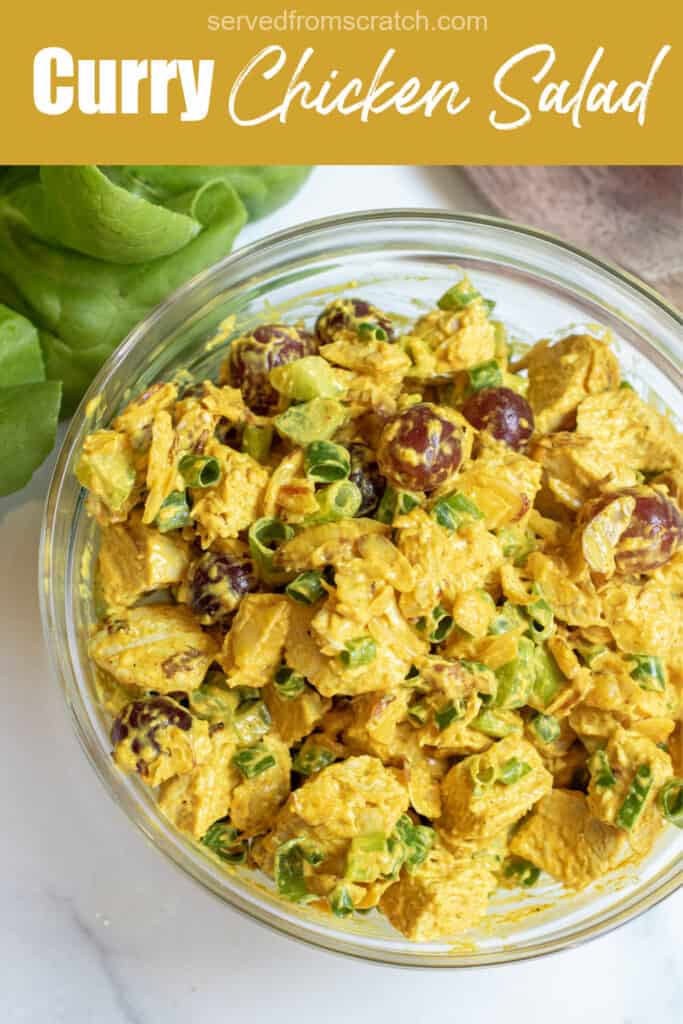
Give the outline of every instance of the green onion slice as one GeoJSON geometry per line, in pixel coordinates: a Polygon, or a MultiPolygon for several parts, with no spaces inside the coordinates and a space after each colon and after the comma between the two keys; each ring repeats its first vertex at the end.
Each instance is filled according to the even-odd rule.
{"type": "Polygon", "coordinates": [[[537,548],[536,536],[529,528],[522,530],[512,527],[503,527],[497,531],[497,537],[501,545],[504,556],[512,561],[515,566],[522,565],[529,554],[537,548]]]}
{"type": "Polygon", "coordinates": [[[500,635],[518,629],[523,623],[522,617],[516,606],[512,605],[510,602],[506,602],[498,608],[496,617],[490,622],[488,630],[490,635],[500,635]]]}
{"type": "Polygon", "coordinates": [[[647,798],[654,781],[652,769],[649,764],[642,764],[637,767],[635,774],[616,817],[616,823],[619,827],[629,830],[633,828],[642,813],[647,798]]]}
{"type": "Polygon", "coordinates": [[[225,818],[213,823],[206,833],[201,839],[201,843],[206,846],[220,858],[228,863],[237,864],[242,863],[246,860],[247,852],[247,842],[241,839],[241,833],[230,824],[229,820],[225,818]]]}
{"type": "Polygon", "coordinates": [[[539,713],[534,718],[531,724],[534,731],[540,742],[546,745],[552,743],[559,737],[561,730],[560,723],[556,717],[539,713]]]}
{"type": "Polygon", "coordinates": [[[191,522],[190,510],[185,491],[176,491],[170,493],[163,502],[156,517],[155,524],[160,533],[165,533],[188,526],[191,522]]]}
{"type": "MultiPolygon", "coordinates": [[[[543,597],[539,597],[536,601],[524,608],[525,613],[529,619],[529,630],[532,637],[536,642],[542,642],[552,636],[555,631],[554,613],[551,607],[543,597]]],[[[539,589],[535,587],[537,594],[539,589]]]]}
{"type": "Polygon", "coordinates": [[[479,292],[466,282],[462,281],[447,290],[440,298],[437,303],[438,308],[444,311],[457,311],[462,309],[481,297],[479,292]]]}
{"type": "Polygon", "coordinates": [[[474,796],[478,798],[482,796],[495,782],[497,777],[497,771],[495,766],[488,761],[480,757],[474,756],[467,759],[467,766],[473,787],[474,796]]]}
{"type": "Polygon", "coordinates": [[[240,704],[232,719],[232,723],[241,743],[245,745],[254,744],[268,732],[272,723],[272,718],[264,701],[259,699],[255,700],[247,699],[240,704]]]}
{"type": "Polygon", "coordinates": [[[306,605],[313,605],[324,596],[326,592],[322,583],[323,575],[321,571],[310,570],[300,574],[291,582],[285,587],[285,593],[291,598],[299,603],[306,605]]]}
{"type": "Polygon", "coordinates": [[[471,728],[493,738],[503,738],[509,735],[523,731],[520,722],[500,714],[489,708],[484,708],[479,713],[469,724],[471,728]]]}
{"type": "Polygon", "coordinates": [[[449,701],[434,712],[434,718],[439,731],[443,731],[454,722],[464,717],[465,709],[461,701],[449,701]]]}
{"type": "Polygon", "coordinates": [[[609,763],[605,749],[600,748],[594,752],[589,763],[589,769],[597,788],[612,788],[616,783],[616,778],[609,763]]]}
{"type": "Polygon", "coordinates": [[[436,832],[428,826],[414,824],[408,815],[403,814],[396,823],[394,830],[403,844],[405,853],[404,862],[407,871],[411,873],[417,869],[426,859],[435,840],[436,832]]]}
{"type": "Polygon", "coordinates": [[[239,750],[232,758],[233,763],[247,779],[253,778],[270,768],[274,767],[276,763],[275,757],[269,752],[261,746],[239,750]]]}
{"type": "Polygon", "coordinates": [[[670,823],[679,828],[683,828],[683,778],[673,778],[663,785],[658,795],[658,803],[663,816],[670,823]]]}
{"type": "Polygon", "coordinates": [[[651,691],[662,692],[666,689],[666,679],[664,665],[660,657],[644,654],[646,655],[632,655],[628,657],[636,664],[630,674],[639,684],[642,689],[651,691]]]}
{"type": "Polygon", "coordinates": [[[517,758],[511,758],[500,766],[496,779],[505,785],[513,784],[517,782],[531,771],[531,767],[528,763],[521,761],[517,758]]]}
{"type": "Polygon", "coordinates": [[[352,669],[369,665],[375,658],[377,653],[375,640],[369,636],[362,636],[349,641],[345,646],[344,650],[340,653],[339,657],[344,667],[352,669]]]}
{"type": "Polygon", "coordinates": [[[335,916],[341,918],[347,917],[353,913],[354,907],[350,894],[346,886],[338,884],[332,891],[328,897],[330,908],[335,916]]]}
{"type": "Polygon", "coordinates": [[[429,636],[430,643],[441,643],[451,632],[454,626],[454,621],[443,606],[439,604],[432,610],[432,619],[435,624],[429,636]]]}
{"type": "Polygon", "coordinates": [[[432,513],[437,522],[443,527],[452,532],[469,522],[484,519],[483,513],[473,501],[460,492],[456,492],[440,498],[433,505],[432,513]]]}
{"type": "Polygon", "coordinates": [[[248,540],[251,555],[264,581],[273,584],[284,582],[289,576],[277,570],[274,565],[274,557],[278,547],[294,536],[293,528],[275,518],[261,518],[254,521],[251,525],[248,532],[248,540]]]}
{"type": "Polygon", "coordinates": [[[524,887],[529,888],[536,884],[540,875],[540,869],[524,858],[510,857],[505,862],[503,871],[505,878],[514,878],[524,887]]]}
{"type": "Polygon", "coordinates": [[[374,517],[380,522],[390,525],[400,516],[407,514],[419,504],[419,499],[409,492],[395,489],[387,485],[374,517]]]}
{"type": "Polygon", "coordinates": [[[503,383],[503,373],[500,365],[494,358],[470,368],[468,372],[469,384],[469,392],[475,392],[484,388],[495,387],[500,387],[503,383]]]}
{"type": "Polygon", "coordinates": [[[304,692],[306,684],[306,680],[304,676],[296,672],[288,666],[282,666],[277,670],[273,683],[274,687],[280,698],[287,700],[293,700],[298,698],[304,692]]]}
{"type": "Polygon", "coordinates": [[[350,458],[349,451],[343,446],[327,441],[315,441],[308,445],[304,452],[304,463],[306,475],[315,482],[330,483],[346,479],[350,471],[350,458]]]}
{"type": "Polygon", "coordinates": [[[427,722],[429,715],[429,709],[427,705],[424,701],[417,701],[409,706],[407,712],[408,716],[411,721],[419,726],[423,725],[427,722]]]}
{"type": "Polygon", "coordinates": [[[209,456],[185,455],[180,461],[178,465],[179,470],[187,486],[195,488],[205,488],[215,486],[221,479],[221,468],[217,459],[209,456]]]}
{"type": "Polygon", "coordinates": [[[373,340],[386,341],[388,336],[385,330],[378,325],[371,322],[364,322],[357,324],[357,329],[361,340],[373,340]]]}
{"type": "Polygon", "coordinates": [[[330,484],[320,490],[315,494],[318,505],[318,511],[307,517],[305,521],[305,525],[317,525],[339,521],[345,518],[353,518],[360,508],[362,501],[362,496],[358,487],[352,482],[345,479],[330,484]]]}
{"type": "Polygon", "coordinates": [[[311,775],[320,771],[332,763],[337,759],[337,755],[329,748],[310,745],[297,753],[294,758],[292,764],[293,769],[298,772],[305,775],[311,775]]]}
{"type": "Polygon", "coordinates": [[[304,867],[305,863],[315,866],[320,865],[324,859],[324,854],[313,845],[311,841],[303,837],[296,837],[280,845],[275,853],[275,868],[274,872],[277,888],[280,895],[293,902],[300,903],[306,903],[317,898],[314,894],[309,892],[306,885],[304,867]]]}

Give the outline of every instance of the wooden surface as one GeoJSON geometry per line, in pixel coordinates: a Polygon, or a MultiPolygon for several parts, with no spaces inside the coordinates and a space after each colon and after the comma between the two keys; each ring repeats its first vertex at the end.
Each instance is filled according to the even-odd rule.
{"type": "Polygon", "coordinates": [[[563,167],[468,167],[467,174],[498,213],[515,221],[553,233],[639,276],[679,308],[683,308],[683,167],[563,167]]]}

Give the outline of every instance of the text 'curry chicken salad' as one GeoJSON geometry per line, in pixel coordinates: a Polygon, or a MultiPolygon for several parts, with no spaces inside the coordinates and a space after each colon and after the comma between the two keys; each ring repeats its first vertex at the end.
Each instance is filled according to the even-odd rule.
{"type": "Polygon", "coordinates": [[[683,826],[679,709],[683,680],[683,437],[626,383],[609,344],[585,333],[535,344],[515,362],[502,324],[492,318],[493,306],[464,278],[404,334],[384,311],[361,299],[336,299],[323,310],[313,328],[271,322],[233,341],[217,381],[157,384],[129,404],[110,426],[87,437],[77,470],[101,529],[98,582],[105,611],[90,640],[90,654],[100,671],[102,704],[113,715],[112,740],[115,763],[157,790],[160,809],[174,825],[228,865],[246,862],[268,874],[285,900],[316,904],[341,917],[378,908],[401,933],[417,942],[451,936],[479,922],[496,887],[532,886],[542,871],[577,889],[650,850],[666,822],[683,826]]]}

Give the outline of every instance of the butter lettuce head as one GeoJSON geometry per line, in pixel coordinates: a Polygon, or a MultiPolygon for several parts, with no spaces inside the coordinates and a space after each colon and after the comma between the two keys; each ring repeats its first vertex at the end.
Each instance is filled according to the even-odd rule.
{"type": "Polygon", "coordinates": [[[308,176],[308,167],[164,166],[0,168],[0,304],[0,388],[53,384],[31,391],[34,408],[45,411],[45,421],[36,430],[35,458],[30,458],[31,417],[23,411],[19,394],[5,395],[0,405],[0,494],[22,487],[51,446],[54,403],[63,416],[71,413],[100,366],[134,326],[181,284],[231,251],[235,238],[248,219],[265,215],[289,199],[308,176]],[[20,444],[22,455],[10,463],[8,446],[20,444]]]}

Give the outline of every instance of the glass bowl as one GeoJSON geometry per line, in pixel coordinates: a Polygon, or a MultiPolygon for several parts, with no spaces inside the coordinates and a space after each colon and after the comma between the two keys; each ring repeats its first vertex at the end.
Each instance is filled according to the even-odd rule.
{"type": "Polygon", "coordinates": [[[96,528],[84,513],[84,495],[72,471],[86,433],[106,426],[124,404],[150,384],[185,370],[199,376],[213,374],[232,338],[251,325],[278,317],[311,323],[323,304],[336,294],[359,294],[397,315],[413,319],[451,284],[459,267],[468,270],[482,294],[497,301],[496,314],[522,342],[562,334],[581,325],[611,331],[625,375],[643,395],[675,415],[683,406],[682,317],[646,286],[622,272],[544,234],[495,219],[429,211],[377,211],[314,222],[272,236],[232,254],[179,289],[132,331],[99,373],[71,423],[58,459],[46,505],[40,563],[40,589],[46,642],[79,740],[110,796],[163,854],[227,903],[268,926],[311,943],[360,958],[404,965],[459,967],[515,961],[561,949],[596,936],[632,918],[674,891],[681,882],[682,834],[668,827],[645,862],[616,872],[580,893],[566,893],[559,884],[547,879],[526,894],[504,890],[492,898],[488,916],[479,927],[453,940],[415,945],[402,937],[378,913],[340,921],[318,910],[282,902],[264,877],[241,868],[224,868],[165,822],[147,788],[117,770],[110,755],[109,723],[94,701],[94,672],[87,655],[88,628],[94,619],[91,579],[96,528]]]}

